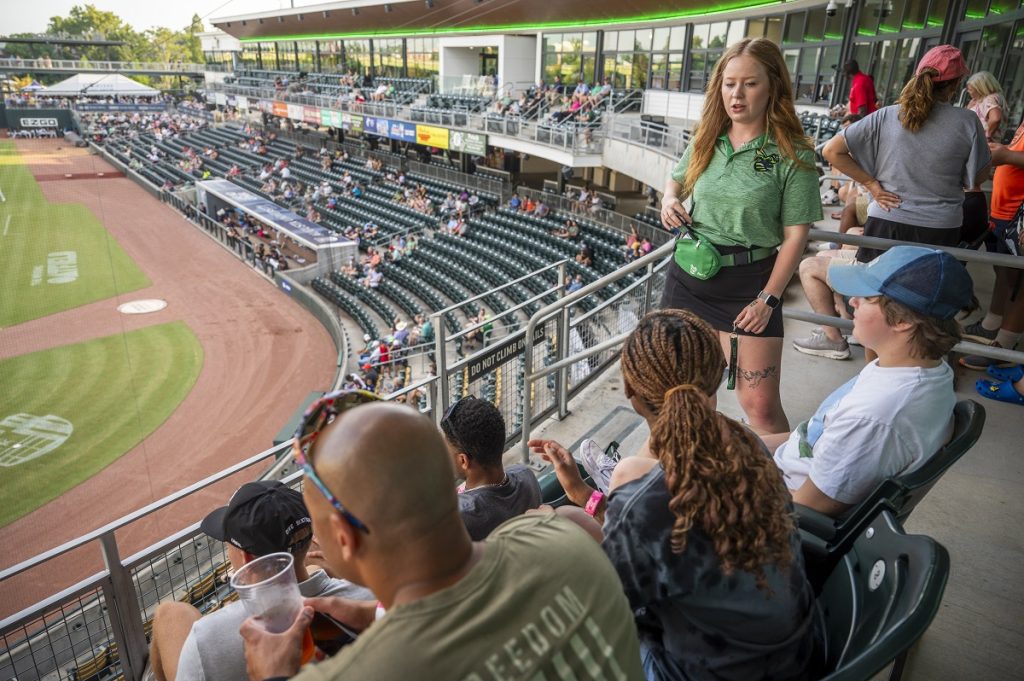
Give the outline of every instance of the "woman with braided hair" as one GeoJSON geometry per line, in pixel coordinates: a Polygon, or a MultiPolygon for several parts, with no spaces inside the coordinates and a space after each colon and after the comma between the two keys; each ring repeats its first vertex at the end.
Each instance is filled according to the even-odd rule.
{"type": "MultiPolygon", "coordinates": [[[[638,455],[621,460],[611,476],[608,500],[583,482],[571,454],[553,440],[532,440],[529,445],[552,464],[570,500],[603,521],[603,547],[618,572],[637,621],[647,679],[797,679],[810,677],[818,659],[820,633],[816,626],[814,597],[805,573],[789,496],[779,471],[758,438],[743,425],[717,412],[715,397],[726,362],[714,328],[687,310],[668,309],[647,314],[624,344],[621,361],[625,394],[650,427],[650,437],[638,455]]],[[[585,527],[588,521],[566,513],[585,527]]]]}

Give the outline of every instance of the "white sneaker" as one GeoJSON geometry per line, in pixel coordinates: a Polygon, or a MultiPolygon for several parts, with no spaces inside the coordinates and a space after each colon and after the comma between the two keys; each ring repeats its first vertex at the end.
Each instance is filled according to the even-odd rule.
{"type": "Polygon", "coordinates": [[[595,485],[603,492],[607,493],[613,471],[618,459],[607,455],[593,439],[586,439],[580,445],[578,457],[584,468],[591,477],[595,485]]]}

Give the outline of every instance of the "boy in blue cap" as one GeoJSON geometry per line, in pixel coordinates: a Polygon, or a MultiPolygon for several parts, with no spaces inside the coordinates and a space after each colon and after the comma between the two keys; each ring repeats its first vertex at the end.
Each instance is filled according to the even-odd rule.
{"type": "Polygon", "coordinates": [[[813,416],[790,434],[765,436],[795,501],[831,516],[839,516],[868,496],[880,482],[915,465],[938,450],[952,436],[952,414],[956,400],[953,387],[953,371],[942,359],[961,338],[961,329],[954,316],[974,305],[973,282],[963,265],[946,252],[917,246],[896,246],[868,264],[834,267],[829,271],[830,286],[839,294],[850,297],[854,312],[854,335],[864,346],[877,352],[878,358],[825,399],[813,416]]]}

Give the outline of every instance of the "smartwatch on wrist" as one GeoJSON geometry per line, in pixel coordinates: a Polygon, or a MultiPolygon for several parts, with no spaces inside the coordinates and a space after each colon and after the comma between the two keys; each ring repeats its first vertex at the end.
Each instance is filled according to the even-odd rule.
{"type": "Polygon", "coordinates": [[[769,308],[774,309],[778,307],[781,302],[780,298],[779,298],[762,290],[757,294],[756,298],[764,302],[769,308]]]}

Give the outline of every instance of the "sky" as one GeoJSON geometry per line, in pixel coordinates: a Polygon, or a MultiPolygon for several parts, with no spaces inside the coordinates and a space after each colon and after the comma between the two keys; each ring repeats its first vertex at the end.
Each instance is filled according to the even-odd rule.
{"type": "MultiPolygon", "coordinates": [[[[188,26],[194,13],[203,18],[205,29],[212,27],[209,19],[252,12],[273,10],[291,6],[290,0],[179,0],[175,2],[160,2],[153,0],[32,0],[28,2],[18,3],[18,11],[5,11],[0,25],[0,35],[25,32],[39,33],[44,31],[51,16],[66,16],[75,4],[92,4],[101,10],[113,12],[137,30],[142,30],[156,26],[163,26],[173,29],[179,29],[188,26]]],[[[295,7],[321,3],[325,0],[294,0],[295,7]]]]}

